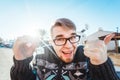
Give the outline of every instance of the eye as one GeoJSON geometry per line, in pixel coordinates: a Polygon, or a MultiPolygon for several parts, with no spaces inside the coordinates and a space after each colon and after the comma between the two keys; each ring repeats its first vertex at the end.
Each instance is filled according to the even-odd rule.
{"type": "Polygon", "coordinates": [[[73,36],[69,39],[71,40],[75,40],[76,38],[76,36],[73,36]]]}
{"type": "Polygon", "coordinates": [[[65,41],[65,39],[63,38],[60,38],[56,39],[56,41],[65,41]]]}

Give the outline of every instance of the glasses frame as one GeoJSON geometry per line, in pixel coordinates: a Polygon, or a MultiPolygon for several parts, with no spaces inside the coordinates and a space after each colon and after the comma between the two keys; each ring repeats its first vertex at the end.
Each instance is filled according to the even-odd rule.
{"type": "Polygon", "coordinates": [[[61,46],[66,44],[67,42],[67,40],[72,44],[79,42],[81,37],[80,35],[75,35],[73,36],[72,36],[68,38],[61,38],[66,40],[65,41],[64,44],[59,44],[61,45],[57,44],[56,45],[56,40],[58,39],[53,39],[54,44],[57,46],[61,46]],[[75,36],[76,37],[78,37],[78,40],[75,42],[71,42],[71,38],[75,36]]]}

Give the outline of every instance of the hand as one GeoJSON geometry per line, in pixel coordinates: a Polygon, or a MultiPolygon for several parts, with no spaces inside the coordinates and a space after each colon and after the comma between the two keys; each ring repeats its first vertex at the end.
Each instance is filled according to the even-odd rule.
{"type": "Polygon", "coordinates": [[[104,39],[104,41],[98,40],[91,41],[87,41],[84,48],[84,54],[88,57],[90,58],[90,62],[94,65],[99,65],[105,62],[106,62],[107,58],[108,58],[107,53],[107,46],[106,46],[111,40],[115,35],[116,34],[111,34],[107,35],[104,39]]]}
{"type": "Polygon", "coordinates": [[[34,51],[37,46],[37,41],[31,37],[29,36],[21,36],[23,37],[19,37],[15,42],[13,46],[13,50],[15,58],[15,59],[20,60],[22,60],[32,56],[34,51]]]}

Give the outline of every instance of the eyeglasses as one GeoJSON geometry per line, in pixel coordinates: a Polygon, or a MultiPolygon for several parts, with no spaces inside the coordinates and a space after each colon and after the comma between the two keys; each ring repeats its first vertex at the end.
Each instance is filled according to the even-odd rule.
{"type": "Polygon", "coordinates": [[[68,38],[58,38],[53,40],[55,44],[55,45],[60,46],[65,45],[68,39],[69,41],[69,42],[73,44],[79,42],[80,38],[80,36],[78,35],[73,36],[68,38]]]}

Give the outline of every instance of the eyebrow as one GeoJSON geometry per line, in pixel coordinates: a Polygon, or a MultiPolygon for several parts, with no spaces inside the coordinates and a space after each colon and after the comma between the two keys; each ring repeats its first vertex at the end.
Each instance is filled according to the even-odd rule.
{"type": "MultiPolygon", "coordinates": [[[[62,33],[61,35],[57,35],[55,38],[63,37],[62,33]]],[[[71,35],[76,35],[76,33],[71,33],[71,35]]]]}

